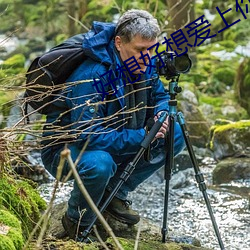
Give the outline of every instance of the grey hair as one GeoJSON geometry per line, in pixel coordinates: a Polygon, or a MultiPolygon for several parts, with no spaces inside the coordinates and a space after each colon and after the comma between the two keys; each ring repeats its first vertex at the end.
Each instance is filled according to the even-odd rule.
{"type": "Polygon", "coordinates": [[[134,36],[139,35],[144,39],[151,40],[155,39],[160,33],[160,29],[157,20],[148,12],[144,10],[140,10],[132,9],[133,10],[129,10],[122,15],[119,19],[116,28],[116,36],[120,36],[123,40],[126,43],[130,42],[134,36]]]}

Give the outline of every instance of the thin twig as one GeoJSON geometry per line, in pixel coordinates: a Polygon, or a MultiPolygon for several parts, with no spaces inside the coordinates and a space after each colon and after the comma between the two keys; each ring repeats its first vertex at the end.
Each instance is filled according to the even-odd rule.
{"type": "Polygon", "coordinates": [[[71,154],[69,149],[64,149],[61,153],[61,157],[66,158],[73,173],[74,178],[77,183],[80,190],[84,196],[89,205],[92,210],[95,213],[107,232],[113,239],[115,244],[119,250],[124,250],[122,246],[120,244],[118,240],[114,234],[111,228],[106,221],[96,206],[85,187],[76,169],[73,161],[71,157],[71,154]]]}
{"type": "Polygon", "coordinates": [[[141,230],[142,221],[140,220],[139,222],[138,229],[135,241],[134,250],[137,250],[138,248],[139,242],[139,238],[141,230]]]}
{"type": "Polygon", "coordinates": [[[96,225],[94,225],[93,228],[95,234],[97,238],[101,244],[104,248],[104,249],[109,250],[108,246],[107,246],[100,236],[96,227],[96,225]]]}
{"type": "Polygon", "coordinates": [[[77,23],[81,25],[79,26],[81,26],[85,29],[87,30],[85,31],[90,31],[88,30],[90,29],[81,22],[72,16],[70,15],[68,15],[69,18],[73,20],[77,23]]]}

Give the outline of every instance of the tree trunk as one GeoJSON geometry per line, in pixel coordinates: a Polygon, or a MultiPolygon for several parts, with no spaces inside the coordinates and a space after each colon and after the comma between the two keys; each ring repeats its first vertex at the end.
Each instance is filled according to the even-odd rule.
{"type": "MultiPolygon", "coordinates": [[[[189,37],[185,28],[184,27],[191,22],[195,20],[195,10],[194,8],[195,0],[166,0],[167,5],[168,7],[170,20],[168,30],[170,31],[168,34],[168,39],[172,38],[171,37],[170,35],[176,31],[180,29],[182,30],[185,35],[187,39],[189,44],[193,45],[195,42],[195,36],[189,37]]],[[[181,45],[178,47],[183,49],[181,50],[177,49],[176,45],[174,43],[173,46],[172,45],[174,51],[175,49],[180,55],[184,50],[185,52],[185,47],[187,47],[189,53],[193,60],[195,60],[195,47],[190,47],[185,43],[181,45]]]]}
{"type": "Polygon", "coordinates": [[[76,1],[74,0],[69,0],[67,5],[68,5],[67,7],[68,11],[68,15],[70,16],[68,20],[69,20],[68,23],[68,32],[69,36],[72,36],[76,34],[76,21],[73,19],[77,19],[76,14],[76,1]]]}
{"type": "Polygon", "coordinates": [[[87,8],[88,10],[87,5],[87,0],[80,0],[79,2],[79,6],[78,17],[80,21],[87,12],[87,8]]]}

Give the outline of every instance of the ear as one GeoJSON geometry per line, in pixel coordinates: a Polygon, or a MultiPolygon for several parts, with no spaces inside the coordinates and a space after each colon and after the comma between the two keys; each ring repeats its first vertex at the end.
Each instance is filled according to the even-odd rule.
{"type": "Polygon", "coordinates": [[[115,39],[115,45],[117,50],[120,51],[121,47],[122,41],[120,37],[121,36],[116,36],[115,39]]]}

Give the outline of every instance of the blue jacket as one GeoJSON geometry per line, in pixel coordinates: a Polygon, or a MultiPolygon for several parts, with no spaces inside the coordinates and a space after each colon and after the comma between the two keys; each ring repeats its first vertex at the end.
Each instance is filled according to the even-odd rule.
{"type": "MultiPolygon", "coordinates": [[[[124,85],[121,79],[116,81],[117,93],[111,97],[111,101],[107,96],[106,101],[103,101],[103,95],[97,91],[96,87],[93,86],[93,79],[100,79],[100,75],[107,73],[108,70],[116,69],[119,60],[114,52],[114,37],[115,25],[110,23],[93,22],[93,27],[86,35],[83,46],[88,57],[72,74],[67,81],[68,86],[63,92],[63,101],[60,100],[55,103],[55,107],[51,113],[47,116],[47,123],[57,127],[57,132],[53,131],[45,131],[44,136],[58,136],[61,132],[60,143],[66,137],[78,144],[79,147],[83,147],[88,138],[87,150],[103,150],[115,155],[133,154],[140,148],[140,144],[144,138],[146,133],[143,127],[136,129],[128,129],[124,127],[124,110],[125,106],[124,93],[124,85]],[[68,111],[64,112],[65,106],[68,111]]],[[[148,117],[156,114],[160,111],[164,110],[168,111],[168,104],[169,96],[165,91],[162,83],[156,73],[151,70],[153,72],[146,72],[144,77],[147,81],[148,88],[147,93],[148,101],[147,106],[154,108],[149,108],[148,117]]],[[[106,76],[101,80],[107,81],[106,76]]],[[[56,143],[55,139],[52,143],[56,143]]]]}

